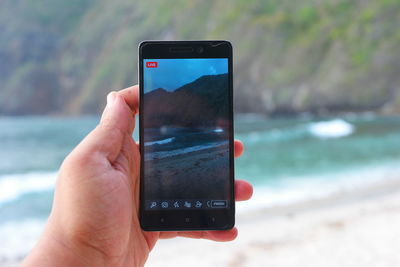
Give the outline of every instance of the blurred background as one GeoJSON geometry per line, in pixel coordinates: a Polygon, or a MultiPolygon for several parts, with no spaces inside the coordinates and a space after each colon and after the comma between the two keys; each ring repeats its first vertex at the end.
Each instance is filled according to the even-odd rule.
{"type": "Polygon", "coordinates": [[[400,231],[396,226],[400,221],[400,2],[396,0],[239,0],[197,1],[57,0],[1,0],[0,5],[0,245],[0,266],[15,266],[28,252],[39,237],[50,210],[57,171],[64,157],[97,123],[105,102],[105,94],[137,83],[137,46],[143,40],[176,40],[229,39],[234,45],[235,136],[245,143],[246,153],[236,161],[236,177],[249,180],[256,186],[253,200],[238,205],[238,225],[241,231],[238,240],[230,244],[218,244],[178,239],[160,242],[150,257],[148,266],[184,265],[199,257],[196,248],[211,256],[197,264],[204,266],[392,266],[400,264],[400,257],[394,249],[400,246],[400,231]],[[187,253],[178,260],[174,255],[183,251],[187,253]]]}

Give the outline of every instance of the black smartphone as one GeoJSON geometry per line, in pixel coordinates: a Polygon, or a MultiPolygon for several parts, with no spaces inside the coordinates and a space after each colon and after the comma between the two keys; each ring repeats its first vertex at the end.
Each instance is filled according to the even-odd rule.
{"type": "Polygon", "coordinates": [[[140,221],[142,229],[149,231],[225,230],[233,227],[235,215],[234,188],[234,159],[233,112],[232,45],[227,41],[144,41],[139,46],[140,114],[139,118],[140,128],[141,173],[140,180],[140,221]]]}

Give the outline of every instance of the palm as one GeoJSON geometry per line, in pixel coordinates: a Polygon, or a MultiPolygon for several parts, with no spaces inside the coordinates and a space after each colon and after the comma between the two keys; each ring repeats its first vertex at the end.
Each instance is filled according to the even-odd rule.
{"type": "MultiPolygon", "coordinates": [[[[149,253],[159,238],[171,238],[179,235],[186,237],[199,238],[203,237],[219,241],[227,241],[236,235],[235,230],[227,231],[199,232],[146,232],[141,230],[138,217],[139,199],[139,169],[140,155],[138,146],[128,133],[124,138],[124,142],[122,148],[115,161],[110,164],[106,164],[101,172],[109,174],[105,178],[106,187],[111,191],[104,193],[104,205],[96,205],[101,209],[100,214],[109,213],[108,219],[111,220],[102,224],[103,235],[108,236],[109,244],[108,253],[115,256],[120,256],[125,263],[129,263],[128,266],[134,266],[134,260],[137,263],[144,263],[149,253]],[[109,207],[108,203],[116,204],[109,207]],[[107,231],[106,226],[110,226],[107,231]],[[110,249],[114,250],[111,253],[110,249]]],[[[237,141],[235,143],[238,150],[242,150],[241,143],[237,141]]],[[[237,184],[242,189],[247,185],[242,181],[237,184]]],[[[243,194],[238,196],[239,199],[248,197],[243,194]]]]}
{"type": "Polygon", "coordinates": [[[140,156],[138,146],[130,136],[126,136],[122,149],[115,162],[108,166],[109,170],[112,175],[108,177],[111,181],[115,189],[109,196],[113,203],[119,203],[119,205],[114,205],[113,210],[108,218],[112,221],[107,225],[110,225],[109,234],[112,241],[110,245],[115,251],[116,255],[121,256],[123,262],[128,263],[127,266],[136,266],[135,263],[144,263],[150,251],[155,244],[159,236],[159,232],[145,232],[141,230],[138,217],[139,201],[139,168],[140,156]],[[123,240],[126,242],[121,242],[123,240]]]}
{"type": "MultiPolygon", "coordinates": [[[[117,263],[122,263],[127,266],[142,266],[147,258],[149,253],[159,238],[170,238],[178,236],[197,238],[204,238],[217,241],[228,241],[236,238],[237,232],[236,228],[225,231],[167,232],[145,232],[141,230],[138,217],[139,199],[139,181],[140,155],[138,146],[132,138],[132,134],[135,124],[132,113],[137,108],[137,87],[132,87],[119,92],[120,95],[112,106],[107,106],[99,126],[82,141],[66,159],[60,171],[51,218],[54,224],[58,224],[67,235],[91,248],[117,263]]],[[[244,181],[235,181],[236,200],[245,200],[251,197],[252,191],[251,185],[244,181]]],[[[239,156],[243,150],[243,146],[239,141],[235,141],[235,156],[239,156]]]]}

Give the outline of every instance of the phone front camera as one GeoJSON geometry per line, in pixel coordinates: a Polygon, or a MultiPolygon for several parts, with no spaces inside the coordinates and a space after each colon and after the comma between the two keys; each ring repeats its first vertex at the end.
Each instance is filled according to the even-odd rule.
{"type": "Polygon", "coordinates": [[[203,53],[204,49],[203,47],[198,47],[197,50],[198,53],[203,53]]]}

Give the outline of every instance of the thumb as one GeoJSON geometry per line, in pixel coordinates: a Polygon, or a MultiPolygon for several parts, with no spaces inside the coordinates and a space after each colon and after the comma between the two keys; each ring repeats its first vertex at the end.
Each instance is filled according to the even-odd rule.
{"type": "Polygon", "coordinates": [[[117,129],[123,133],[126,133],[132,135],[134,127],[134,117],[130,108],[122,96],[121,96],[116,92],[112,91],[107,96],[107,104],[103,112],[100,122],[99,126],[101,125],[107,128],[117,129]]]}
{"type": "Polygon", "coordinates": [[[107,97],[107,105],[103,112],[100,122],[96,128],[90,133],[84,139],[74,150],[73,153],[81,155],[85,158],[100,154],[108,159],[109,162],[114,162],[120,152],[126,135],[131,136],[134,128],[134,117],[129,107],[125,102],[124,99],[115,92],[110,92],[107,97]]]}

